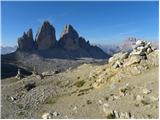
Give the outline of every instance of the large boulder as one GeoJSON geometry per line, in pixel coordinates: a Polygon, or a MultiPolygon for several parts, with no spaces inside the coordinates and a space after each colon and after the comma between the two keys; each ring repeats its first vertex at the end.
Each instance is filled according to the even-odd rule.
{"type": "Polygon", "coordinates": [[[74,50],[79,48],[79,36],[76,30],[70,25],[65,25],[63,30],[61,34],[61,36],[59,42],[62,47],[68,50],[74,50]]]}
{"type": "Polygon", "coordinates": [[[56,44],[56,40],[55,29],[48,21],[44,21],[42,25],[38,30],[37,35],[36,33],[36,37],[35,39],[38,50],[42,50],[49,49],[55,46],[56,44]]]}
{"type": "Polygon", "coordinates": [[[18,50],[25,51],[29,51],[35,49],[35,42],[34,44],[32,29],[30,29],[26,32],[24,32],[23,36],[19,38],[18,39],[18,50]]]}
{"type": "Polygon", "coordinates": [[[159,64],[159,50],[156,50],[154,51],[147,56],[147,60],[148,64],[150,64],[152,66],[158,66],[159,64]]]}
{"type": "Polygon", "coordinates": [[[127,61],[124,65],[124,66],[128,66],[134,64],[140,63],[140,62],[142,58],[141,56],[137,55],[132,55],[131,57],[130,55],[130,59],[129,57],[127,61]]]}
{"type": "Polygon", "coordinates": [[[128,52],[122,53],[124,52],[122,52],[114,54],[111,58],[109,58],[108,62],[116,62],[118,60],[123,61],[123,60],[128,58],[129,53],[128,52]]]}

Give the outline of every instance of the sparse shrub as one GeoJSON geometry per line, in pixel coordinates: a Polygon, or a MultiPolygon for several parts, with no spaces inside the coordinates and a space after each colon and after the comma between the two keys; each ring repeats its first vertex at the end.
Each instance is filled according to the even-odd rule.
{"type": "Polygon", "coordinates": [[[108,96],[104,98],[106,99],[104,100],[107,100],[108,102],[109,98],[108,96]]]}
{"type": "Polygon", "coordinates": [[[54,98],[49,98],[45,100],[45,104],[55,104],[56,103],[56,99],[54,98]]]}
{"type": "Polygon", "coordinates": [[[148,105],[150,103],[144,100],[141,100],[141,103],[144,105],[148,105]]]}
{"type": "Polygon", "coordinates": [[[76,87],[82,87],[85,83],[85,81],[83,80],[79,81],[78,80],[75,84],[76,87]]]}
{"type": "Polygon", "coordinates": [[[61,81],[57,81],[56,84],[58,87],[61,83],[61,81]]]}
{"type": "Polygon", "coordinates": [[[114,113],[111,113],[106,116],[108,120],[109,119],[115,119],[116,117],[114,113]]]}
{"type": "Polygon", "coordinates": [[[137,103],[133,104],[136,106],[134,107],[139,107],[139,104],[137,103]]]}
{"type": "Polygon", "coordinates": [[[35,82],[30,82],[32,83],[28,83],[23,87],[28,91],[29,91],[34,88],[36,87],[36,86],[35,82]]]}
{"type": "Polygon", "coordinates": [[[21,109],[23,108],[23,104],[17,104],[18,108],[21,109]]]}
{"type": "Polygon", "coordinates": [[[86,103],[88,104],[92,104],[93,103],[89,100],[88,99],[86,103]]]}
{"type": "Polygon", "coordinates": [[[25,114],[23,111],[20,111],[16,114],[19,116],[21,116],[25,114]]]}

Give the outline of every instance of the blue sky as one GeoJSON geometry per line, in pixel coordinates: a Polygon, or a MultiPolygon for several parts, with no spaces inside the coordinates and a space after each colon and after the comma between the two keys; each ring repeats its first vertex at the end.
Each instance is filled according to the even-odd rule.
{"type": "Polygon", "coordinates": [[[78,32],[82,36],[88,40],[92,43],[109,44],[113,44],[118,43],[127,37],[131,36],[143,39],[150,40],[158,40],[158,2],[151,1],[149,2],[128,2],[106,2],[53,2],[55,1],[49,2],[8,2],[6,1],[1,3],[2,27],[2,45],[7,45],[12,46],[17,44],[17,38],[21,36],[23,32],[28,30],[29,28],[33,28],[34,37],[37,30],[40,25],[41,25],[44,20],[48,20],[52,23],[56,30],[56,38],[59,39],[60,34],[65,24],[71,24],[78,32]]]}

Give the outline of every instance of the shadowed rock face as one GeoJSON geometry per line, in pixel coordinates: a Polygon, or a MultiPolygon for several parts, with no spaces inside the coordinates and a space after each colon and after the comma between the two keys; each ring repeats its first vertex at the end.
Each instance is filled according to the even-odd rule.
{"type": "Polygon", "coordinates": [[[56,43],[55,29],[54,28],[48,21],[45,21],[39,29],[36,35],[35,42],[36,40],[37,49],[40,50],[48,49],[54,47],[56,43]]]}
{"type": "Polygon", "coordinates": [[[36,34],[35,41],[33,39],[33,35],[31,30],[24,34],[19,43],[19,50],[26,50],[29,52],[34,49],[34,51],[33,52],[41,56],[49,58],[63,58],[67,59],[74,58],[88,57],[91,58],[104,59],[108,57],[108,55],[104,53],[101,49],[96,46],[94,46],[90,45],[89,41],[86,41],[85,38],[79,36],[78,32],[70,25],[65,25],[60,37],[59,41],[56,41],[55,30],[53,26],[47,21],[44,21],[42,25],[36,34]]]}
{"type": "Polygon", "coordinates": [[[35,49],[35,44],[34,43],[32,29],[29,29],[26,34],[25,31],[23,35],[23,36],[19,38],[18,39],[18,50],[27,51],[29,51],[35,49]]]}
{"type": "Polygon", "coordinates": [[[61,36],[59,42],[62,47],[68,50],[74,50],[79,48],[79,36],[76,30],[70,25],[65,25],[63,30],[61,34],[61,36]]]}

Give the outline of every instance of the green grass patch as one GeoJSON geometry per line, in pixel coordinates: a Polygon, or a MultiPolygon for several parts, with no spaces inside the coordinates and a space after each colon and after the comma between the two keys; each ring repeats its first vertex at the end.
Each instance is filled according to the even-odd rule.
{"type": "Polygon", "coordinates": [[[82,87],[85,83],[85,81],[83,80],[79,80],[81,81],[77,81],[74,85],[77,87],[82,87]]]}

